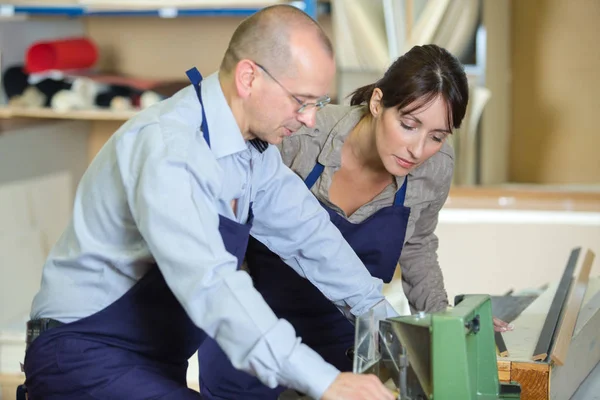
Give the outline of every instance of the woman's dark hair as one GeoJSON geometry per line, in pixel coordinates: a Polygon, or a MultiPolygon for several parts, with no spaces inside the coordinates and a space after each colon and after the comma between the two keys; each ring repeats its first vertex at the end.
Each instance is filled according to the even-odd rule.
{"type": "Polygon", "coordinates": [[[390,108],[395,107],[407,114],[411,113],[431,102],[439,95],[443,97],[448,105],[448,117],[449,127],[459,128],[465,115],[468,102],[469,91],[467,78],[462,65],[457,58],[446,50],[436,45],[430,45],[416,46],[395,61],[378,82],[360,88],[351,94],[351,105],[368,104],[375,88],[380,88],[383,94],[382,101],[384,108],[390,108]],[[411,104],[416,102],[416,106],[406,109],[411,104]]]}

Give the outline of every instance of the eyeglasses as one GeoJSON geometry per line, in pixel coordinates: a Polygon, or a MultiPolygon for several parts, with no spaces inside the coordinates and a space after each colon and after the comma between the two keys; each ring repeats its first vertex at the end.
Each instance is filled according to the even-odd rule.
{"type": "Polygon", "coordinates": [[[261,69],[275,82],[291,97],[301,106],[297,109],[297,113],[303,113],[308,110],[315,108],[319,110],[331,102],[330,96],[326,95],[320,97],[314,102],[304,102],[293,94],[274,77],[266,68],[259,64],[255,62],[256,65],[261,69]]]}

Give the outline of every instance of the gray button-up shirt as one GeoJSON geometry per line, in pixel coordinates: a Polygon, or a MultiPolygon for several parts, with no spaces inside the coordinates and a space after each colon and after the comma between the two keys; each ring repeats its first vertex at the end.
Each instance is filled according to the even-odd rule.
{"type": "Polygon", "coordinates": [[[341,309],[354,315],[360,315],[383,299],[381,281],[372,277],[332,223],[326,213],[296,174],[283,164],[278,150],[271,145],[261,154],[244,140],[221,89],[217,73],[204,79],[201,87],[212,147],[206,144],[201,131],[202,109],[193,87],[187,87],[172,97],[138,114],[122,126],[103,147],[82,178],[77,190],[70,224],[50,253],[43,270],[41,288],[34,300],[31,318],[54,318],[63,322],[71,322],[91,315],[109,306],[129,290],[157,263],[169,287],[195,324],[216,340],[236,367],[257,375],[261,381],[271,387],[281,384],[320,398],[339,372],[298,339],[291,324],[277,318],[254,287],[248,273],[237,270],[237,259],[226,250],[218,230],[219,214],[239,223],[246,223],[251,202],[255,218],[251,233],[284,259],[297,273],[308,279],[341,309]],[[232,200],[237,200],[237,209],[232,211],[232,200]]]}
{"type": "MultiPolygon", "coordinates": [[[[445,142],[442,149],[427,161],[409,173],[405,205],[411,208],[404,245],[399,262],[401,266],[404,290],[412,306],[418,310],[437,311],[445,308],[448,304],[442,273],[437,260],[438,239],[434,233],[438,219],[438,214],[445,202],[451,185],[454,162],[453,148],[445,142]]],[[[317,198],[353,223],[359,223],[383,207],[391,206],[396,192],[404,182],[405,177],[398,177],[371,201],[361,207],[349,217],[338,207],[329,200],[329,190],[334,173],[341,167],[341,149],[345,139],[358,122],[365,111],[365,107],[355,107],[330,105],[318,112],[316,126],[312,128],[304,128],[287,139],[279,146],[284,163],[302,178],[306,178],[317,161],[325,166],[324,172],[311,190],[317,198]]]]}

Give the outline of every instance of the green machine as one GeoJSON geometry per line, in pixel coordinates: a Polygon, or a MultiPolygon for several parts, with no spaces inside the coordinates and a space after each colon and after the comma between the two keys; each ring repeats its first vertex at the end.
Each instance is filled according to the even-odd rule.
{"type": "Polygon", "coordinates": [[[403,400],[469,400],[520,399],[520,389],[518,384],[499,384],[497,362],[490,297],[485,295],[459,296],[457,304],[443,312],[431,314],[422,313],[385,319],[385,310],[381,305],[357,320],[354,353],[354,373],[374,373],[403,400]]]}

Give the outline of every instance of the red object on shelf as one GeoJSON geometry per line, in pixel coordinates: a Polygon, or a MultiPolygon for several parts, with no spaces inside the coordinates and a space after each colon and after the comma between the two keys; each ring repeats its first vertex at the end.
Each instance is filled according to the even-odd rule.
{"type": "Polygon", "coordinates": [[[64,70],[83,69],[92,67],[96,62],[98,58],[98,50],[95,44],[90,40],[86,38],[71,38],[51,41],[36,42],[27,49],[25,67],[28,73],[43,72],[49,70],[64,70]]]}

